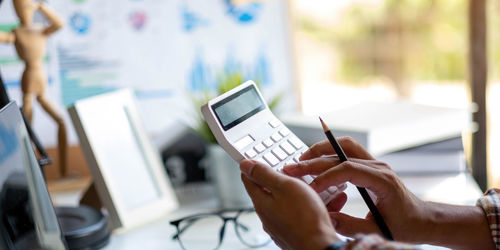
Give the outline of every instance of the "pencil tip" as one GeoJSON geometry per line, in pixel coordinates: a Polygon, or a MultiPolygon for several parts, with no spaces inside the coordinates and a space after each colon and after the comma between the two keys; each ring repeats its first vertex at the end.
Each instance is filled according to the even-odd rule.
{"type": "Polygon", "coordinates": [[[324,132],[328,131],[329,129],[320,116],[319,115],[319,119],[323,128],[324,132]]]}

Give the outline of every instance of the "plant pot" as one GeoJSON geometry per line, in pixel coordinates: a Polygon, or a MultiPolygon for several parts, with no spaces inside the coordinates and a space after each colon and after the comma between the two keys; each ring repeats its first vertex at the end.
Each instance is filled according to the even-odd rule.
{"type": "Polygon", "coordinates": [[[253,206],[251,201],[241,180],[241,174],[238,163],[232,159],[230,155],[225,152],[219,145],[215,144],[208,145],[207,156],[207,168],[210,178],[214,184],[220,206],[223,208],[244,208],[253,206]]]}

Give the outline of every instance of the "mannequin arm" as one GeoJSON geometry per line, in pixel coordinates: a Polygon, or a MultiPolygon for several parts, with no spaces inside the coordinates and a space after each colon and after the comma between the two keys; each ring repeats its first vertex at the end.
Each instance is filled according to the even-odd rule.
{"type": "Polygon", "coordinates": [[[3,32],[0,32],[0,43],[11,43],[11,44],[15,42],[15,37],[13,33],[11,32],[7,33],[3,32]]]}
{"type": "Polygon", "coordinates": [[[43,33],[45,36],[49,36],[57,31],[62,28],[64,24],[63,22],[55,12],[42,3],[40,3],[39,9],[45,16],[50,23],[50,25],[44,29],[43,33]]]}

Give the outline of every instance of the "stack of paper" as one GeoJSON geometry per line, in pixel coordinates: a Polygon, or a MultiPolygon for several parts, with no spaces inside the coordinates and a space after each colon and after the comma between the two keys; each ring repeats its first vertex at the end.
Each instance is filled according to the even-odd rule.
{"type": "Polygon", "coordinates": [[[454,173],[466,171],[466,164],[463,145],[461,136],[451,139],[424,145],[400,151],[390,153],[378,156],[377,160],[387,163],[398,175],[408,174],[415,175],[413,174],[445,173],[454,173]]]}
{"type": "MultiPolygon", "coordinates": [[[[460,136],[463,131],[469,128],[470,120],[470,115],[467,110],[420,105],[408,102],[399,101],[387,103],[365,103],[332,112],[321,116],[336,137],[349,135],[363,145],[372,155],[380,155],[413,147],[460,136]]],[[[283,122],[306,143],[310,145],[325,138],[319,122],[318,117],[299,115],[282,116],[283,122]]]]}

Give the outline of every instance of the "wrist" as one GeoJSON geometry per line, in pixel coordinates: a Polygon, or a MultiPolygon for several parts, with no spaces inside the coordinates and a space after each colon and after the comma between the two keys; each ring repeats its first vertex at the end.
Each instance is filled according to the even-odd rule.
{"type": "Polygon", "coordinates": [[[307,230],[302,232],[299,239],[295,243],[294,249],[305,249],[320,250],[324,250],[333,243],[341,241],[341,240],[337,235],[335,231],[332,226],[321,225],[313,230],[307,230]]]}
{"type": "Polygon", "coordinates": [[[467,248],[488,249],[491,239],[489,227],[487,220],[482,208],[475,206],[460,206],[436,203],[429,202],[429,217],[427,231],[427,239],[421,242],[425,243],[444,246],[456,249],[467,248]],[[485,244],[484,246],[480,244],[485,244]]]}
{"type": "Polygon", "coordinates": [[[314,249],[323,250],[327,249],[330,250],[328,247],[337,242],[342,242],[335,232],[331,231],[333,232],[326,234],[322,235],[318,235],[318,237],[313,237],[310,242],[314,245],[305,248],[308,249],[314,249]]]}
{"type": "Polygon", "coordinates": [[[338,250],[345,249],[345,247],[347,243],[348,242],[342,241],[337,241],[333,243],[326,247],[325,250],[338,250]]]}

